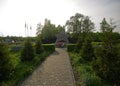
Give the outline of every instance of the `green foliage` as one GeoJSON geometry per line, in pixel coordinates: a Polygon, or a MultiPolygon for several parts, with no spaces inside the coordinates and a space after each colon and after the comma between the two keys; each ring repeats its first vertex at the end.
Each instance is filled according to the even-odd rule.
{"type": "Polygon", "coordinates": [[[74,70],[74,74],[76,79],[76,86],[114,86],[112,85],[111,84],[104,81],[98,76],[96,75],[92,67],[92,64],[90,62],[86,62],[78,53],[69,53],[70,59],[74,70]]]}
{"type": "Polygon", "coordinates": [[[76,13],[75,15],[70,17],[70,19],[66,22],[67,30],[68,33],[72,33],[74,38],[78,36],[82,33],[87,33],[93,31],[94,27],[94,23],[90,20],[90,17],[86,16],[82,15],[84,14],[76,13]]]}
{"type": "Polygon", "coordinates": [[[101,78],[114,84],[115,83],[120,84],[119,82],[120,80],[120,75],[119,77],[120,73],[119,70],[120,72],[119,64],[120,66],[120,60],[119,51],[118,53],[119,49],[115,46],[112,46],[110,49],[110,46],[107,46],[103,45],[103,47],[96,49],[96,58],[93,62],[93,67],[97,75],[101,77],[101,78]]]}
{"type": "Polygon", "coordinates": [[[120,86],[120,66],[119,68],[120,62],[120,54],[118,44],[119,43],[118,40],[112,31],[114,29],[110,24],[106,23],[103,22],[104,21],[106,20],[104,18],[102,22],[101,25],[101,28],[103,31],[101,39],[103,43],[103,45],[102,46],[97,48],[96,51],[96,57],[93,62],[93,67],[97,75],[101,77],[103,79],[107,81],[112,83],[113,84],[119,84],[120,86]]]}
{"type": "Polygon", "coordinates": [[[65,28],[60,25],[59,25],[55,28],[57,29],[57,33],[61,32],[61,31],[65,28]]]}
{"type": "Polygon", "coordinates": [[[42,30],[42,38],[45,39],[55,36],[55,26],[51,24],[47,24],[49,25],[45,25],[42,30]]]}
{"type": "Polygon", "coordinates": [[[36,47],[36,54],[41,54],[43,51],[42,42],[41,44],[41,39],[38,35],[36,42],[35,49],[36,47]]]}
{"type": "Polygon", "coordinates": [[[106,85],[101,85],[102,83],[101,79],[97,76],[95,75],[93,69],[92,71],[92,66],[89,64],[84,64],[81,66],[77,67],[76,71],[79,73],[77,74],[81,77],[79,79],[80,81],[76,83],[82,86],[104,86],[106,85]]]}
{"type": "Polygon", "coordinates": [[[93,41],[96,42],[101,42],[101,38],[100,40],[101,37],[101,34],[103,33],[100,32],[93,32],[92,35],[93,41]]]}
{"type": "Polygon", "coordinates": [[[111,18],[110,22],[109,24],[106,20],[106,18],[103,18],[102,22],[100,23],[101,25],[101,29],[100,27],[101,32],[113,32],[113,31],[116,27],[116,25],[114,25],[115,23],[114,24],[111,18]]]}
{"type": "Polygon", "coordinates": [[[67,44],[67,51],[70,52],[74,52],[75,48],[76,48],[76,44],[67,44]]]}
{"type": "Polygon", "coordinates": [[[71,53],[70,51],[69,55],[70,55],[71,62],[72,60],[72,65],[75,66],[79,66],[80,64],[84,62],[84,60],[80,57],[78,53],[71,53]]]}
{"type": "Polygon", "coordinates": [[[24,44],[24,47],[21,53],[21,60],[24,61],[32,61],[34,57],[35,56],[34,51],[32,44],[29,39],[30,38],[27,38],[24,44]]]}
{"type": "Polygon", "coordinates": [[[44,49],[44,51],[49,52],[51,53],[55,51],[55,45],[53,44],[44,44],[42,45],[44,49]]]}
{"type": "Polygon", "coordinates": [[[85,39],[85,43],[84,41],[82,48],[80,52],[81,57],[85,60],[88,61],[92,61],[92,60],[94,56],[94,51],[90,37],[88,37],[85,39]]]}
{"type": "Polygon", "coordinates": [[[37,27],[37,34],[36,32],[37,36],[41,36],[42,43],[46,44],[49,43],[55,43],[56,39],[56,35],[64,29],[64,27],[60,25],[59,24],[56,28],[55,24],[53,24],[49,21],[51,20],[45,19],[44,25],[38,24],[37,27]]]}
{"type": "Polygon", "coordinates": [[[84,39],[83,41],[83,38],[80,36],[79,36],[76,47],[75,51],[78,53],[79,53],[82,47],[84,39]]]}
{"type": "Polygon", "coordinates": [[[41,35],[42,30],[43,26],[42,27],[41,23],[38,23],[37,25],[36,34],[37,36],[41,35]]]}
{"type": "Polygon", "coordinates": [[[83,33],[87,33],[93,31],[94,29],[94,24],[90,19],[90,17],[86,16],[83,21],[82,27],[82,31],[83,33]]]}
{"type": "MultiPolygon", "coordinates": [[[[35,54],[35,56],[33,60],[32,61],[28,61],[22,62],[21,59],[21,55],[20,57],[21,53],[22,52],[18,51],[16,52],[11,52],[9,53],[11,58],[9,59],[11,60],[9,66],[13,68],[15,70],[12,70],[9,77],[7,78],[9,79],[4,79],[3,81],[1,77],[0,82],[0,86],[15,86],[21,84],[21,82],[33,72],[36,67],[37,66],[41,64],[46,58],[50,53],[51,52],[45,51],[44,51],[40,54],[35,54]]],[[[6,49],[8,48],[4,47],[1,49],[1,46],[0,49],[1,50],[6,49]]],[[[9,45],[10,47],[12,46],[10,45],[9,45]]],[[[7,55],[6,53],[5,55],[7,55]]]]}
{"type": "Polygon", "coordinates": [[[0,43],[0,82],[3,80],[5,80],[9,78],[10,76],[11,71],[13,70],[13,66],[11,62],[11,59],[9,54],[8,49],[5,44],[0,43]]]}
{"type": "Polygon", "coordinates": [[[74,14],[76,15],[70,17],[70,21],[69,19],[66,23],[66,26],[68,26],[67,31],[69,33],[73,33],[75,37],[76,35],[77,37],[77,33],[81,33],[82,29],[81,31],[82,28],[82,25],[84,17],[84,15],[79,13],[74,14]],[[71,28],[71,26],[72,26],[72,27],[71,28]]]}

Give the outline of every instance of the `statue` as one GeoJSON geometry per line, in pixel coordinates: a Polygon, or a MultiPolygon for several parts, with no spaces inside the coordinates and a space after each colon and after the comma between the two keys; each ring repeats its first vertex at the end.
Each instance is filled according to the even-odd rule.
{"type": "Polygon", "coordinates": [[[57,39],[55,43],[56,46],[59,47],[63,47],[68,43],[69,43],[68,39],[68,35],[66,33],[65,35],[65,30],[63,29],[60,33],[56,35],[57,39]]]}

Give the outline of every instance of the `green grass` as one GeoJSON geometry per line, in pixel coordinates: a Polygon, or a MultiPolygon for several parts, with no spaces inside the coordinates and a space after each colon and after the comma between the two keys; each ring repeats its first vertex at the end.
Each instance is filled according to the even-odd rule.
{"type": "Polygon", "coordinates": [[[92,63],[84,61],[80,55],[76,53],[69,52],[69,54],[73,68],[75,69],[75,72],[78,73],[74,75],[77,76],[76,83],[77,86],[112,86],[112,85],[104,81],[99,77],[97,76],[93,70],[92,65],[92,63]]]}

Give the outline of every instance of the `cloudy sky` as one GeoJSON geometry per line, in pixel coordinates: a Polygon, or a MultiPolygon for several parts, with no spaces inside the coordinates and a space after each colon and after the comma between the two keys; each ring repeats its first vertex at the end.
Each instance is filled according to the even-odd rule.
{"type": "Polygon", "coordinates": [[[4,35],[4,36],[8,35],[19,36],[25,36],[25,22],[27,23],[30,28],[31,25],[32,29],[32,36],[35,36],[37,23],[42,22],[40,23],[44,24],[44,20],[45,18],[50,19],[52,23],[57,25],[59,24],[64,25],[66,21],[67,20],[68,20],[70,16],[75,15],[75,13],[81,13],[85,15],[90,16],[92,21],[96,24],[96,30],[99,30],[99,24],[105,16],[109,22],[110,17],[111,18],[113,18],[117,25],[118,26],[116,30],[119,31],[120,31],[120,0],[0,0],[0,35],[4,35]]]}

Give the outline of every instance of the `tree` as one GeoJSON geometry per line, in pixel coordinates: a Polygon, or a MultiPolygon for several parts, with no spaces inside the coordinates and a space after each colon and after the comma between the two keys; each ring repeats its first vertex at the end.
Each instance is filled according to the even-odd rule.
{"type": "Polygon", "coordinates": [[[49,19],[48,21],[46,18],[45,23],[42,30],[41,37],[43,43],[54,43],[56,39],[56,35],[59,31],[59,28],[61,28],[59,25],[56,29],[56,27],[53,23],[52,25],[49,19]]]}
{"type": "Polygon", "coordinates": [[[83,44],[80,42],[84,42],[84,40],[86,37],[87,33],[92,32],[94,29],[94,24],[90,19],[90,17],[86,16],[82,15],[84,14],[76,13],[75,16],[71,16],[70,18],[71,19],[66,22],[67,31],[71,36],[72,34],[72,38],[77,39],[78,39],[77,44],[78,48],[77,46],[77,51],[79,52],[81,44],[83,44]]]}
{"type": "Polygon", "coordinates": [[[56,26],[53,24],[51,24],[50,20],[45,20],[45,22],[44,26],[42,30],[42,34],[41,35],[42,39],[47,39],[52,37],[55,36],[55,35],[57,31],[56,26]]]}
{"type": "Polygon", "coordinates": [[[100,23],[101,25],[101,30],[100,28],[101,32],[111,32],[115,29],[113,28],[116,28],[115,22],[114,24],[112,19],[110,19],[110,23],[109,24],[106,20],[106,18],[103,18],[102,22],[100,23]]]}
{"type": "Polygon", "coordinates": [[[59,25],[55,28],[57,29],[57,33],[56,34],[60,33],[64,28],[63,26],[59,25]]]}
{"type": "Polygon", "coordinates": [[[38,23],[37,26],[36,32],[37,30],[36,35],[38,35],[36,36],[41,35],[43,26],[42,27],[41,23],[38,23]]]}
{"type": "Polygon", "coordinates": [[[96,51],[96,57],[93,62],[93,68],[98,76],[99,76],[103,79],[114,84],[120,84],[120,75],[119,77],[120,73],[120,66],[119,68],[120,62],[120,56],[118,44],[119,44],[118,39],[116,39],[116,35],[115,37],[113,32],[112,32],[114,28],[104,19],[106,18],[104,18],[101,24],[102,35],[101,39],[103,43],[103,45],[102,46],[97,48],[96,51]]]}
{"type": "Polygon", "coordinates": [[[21,60],[24,61],[32,61],[34,58],[34,54],[35,56],[34,51],[32,44],[33,43],[31,43],[29,38],[27,38],[24,44],[24,47],[21,53],[21,60]]]}
{"type": "Polygon", "coordinates": [[[82,30],[83,33],[88,33],[93,31],[94,29],[94,24],[90,19],[88,16],[86,16],[83,21],[82,30]]]}
{"type": "Polygon", "coordinates": [[[9,53],[7,49],[8,49],[5,44],[1,43],[0,44],[0,81],[8,79],[12,70],[13,70],[13,65],[12,67],[11,59],[9,55],[9,53]]]}
{"type": "Polygon", "coordinates": [[[76,33],[81,33],[82,29],[81,31],[82,27],[82,23],[84,18],[84,15],[79,13],[76,13],[75,16],[71,16],[70,18],[71,19],[66,22],[67,30],[69,33],[78,34],[76,33]]]}
{"type": "Polygon", "coordinates": [[[80,52],[80,50],[84,41],[85,41],[85,39],[88,35],[90,33],[94,30],[94,23],[90,20],[91,19],[87,16],[83,18],[81,25],[81,31],[78,36],[79,38],[77,42],[77,46],[76,51],[79,52],[80,52]]]}

